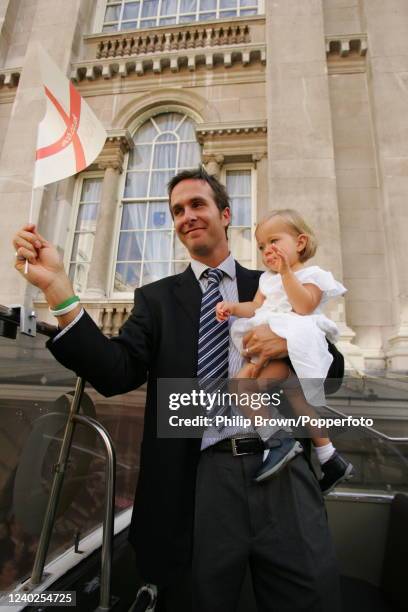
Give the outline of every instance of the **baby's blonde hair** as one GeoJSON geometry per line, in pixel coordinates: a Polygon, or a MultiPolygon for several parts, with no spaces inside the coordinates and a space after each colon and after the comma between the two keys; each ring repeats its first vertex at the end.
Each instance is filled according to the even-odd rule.
{"type": "Polygon", "coordinates": [[[275,217],[279,217],[298,235],[303,234],[307,236],[307,242],[305,247],[299,254],[299,261],[304,262],[313,257],[316,252],[318,243],[315,235],[312,229],[307,224],[300,214],[295,209],[279,209],[271,212],[260,221],[257,226],[256,231],[266,222],[275,217]]]}

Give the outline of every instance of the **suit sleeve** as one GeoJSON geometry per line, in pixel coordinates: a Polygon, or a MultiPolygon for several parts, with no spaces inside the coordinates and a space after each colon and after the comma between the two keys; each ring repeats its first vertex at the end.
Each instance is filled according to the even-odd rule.
{"type": "Polygon", "coordinates": [[[328,372],[328,374],[324,385],[326,394],[332,394],[339,390],[342,384],[344,376],[344,357],[338,350],[334,344],[328,342],[328,348],[333,357],[333,360],[328,372]]]}
{"type": "Polygon", "coordinates": [[[140,386],[146,381],[148,371],[152,361],[154,337],[152,319],[147,303],[141,289],[137,289],[135,293],[135,303],[130,316],[120,330],[119,336],[109,339],[102,333],[92,319],[86,312],[72,328],[56,340],[50,339],[46,345],[53,355],[61,364],[89,382],[98,391],[105,396],[111,396],[127,392],[140,386]]]}

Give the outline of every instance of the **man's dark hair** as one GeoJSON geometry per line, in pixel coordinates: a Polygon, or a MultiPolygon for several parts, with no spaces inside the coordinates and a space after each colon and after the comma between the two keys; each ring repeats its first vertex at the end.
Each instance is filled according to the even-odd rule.
{"type": "Polygon", "coordinates": [[[188,170],[184,170],[175,175],[168,183],[168,191],[169,201],[170,201],[172,192],[177,184],[184,180],[191,179],[201,180],[207,182],[213,191],[214,196],[214,200],[221,213],[225,208],[230,207],[230,202],[228,194],[224,185],[223,186],[216,177],[208,174],[201,164],[197,169],[188,170]]]}

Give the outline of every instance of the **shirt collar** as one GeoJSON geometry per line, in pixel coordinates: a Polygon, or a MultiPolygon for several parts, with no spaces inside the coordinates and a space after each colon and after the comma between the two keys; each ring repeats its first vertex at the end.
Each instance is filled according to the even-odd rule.
{"type": "MultiPolygon", "coordinates": [[[[221,270],[233,281],[236,277],[236,263],[234,259],[230,253],[227,258],[216,267],[221,270]]],[[[204,272],[210,268],[206,265],[192,258],[191,263],[191,267],[195,276],[199,282],[204,272]]]]}

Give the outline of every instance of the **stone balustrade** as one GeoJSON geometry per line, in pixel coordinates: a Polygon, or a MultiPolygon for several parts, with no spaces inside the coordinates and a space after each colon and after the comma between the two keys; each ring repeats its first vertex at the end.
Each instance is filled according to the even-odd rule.
{"type": "Polygon", "coordinates": [[[134,33],[105,38],[99,41],[97,48],[96,58],[101,59],[127,57],[152,53],[165,53],[173,51],[241,44],[250,42],[249,26],[244,24],[216,27],[192,27],[175,31],[134,33]]]}
{"type": "Polygon", "coordinates": [[[118,335],[119,329],[127,319],[129,316],[133,307],[133,303],[106,303],[99,305],[99,327],[103,333],[105,335],[109,337],[118,335]]]}

